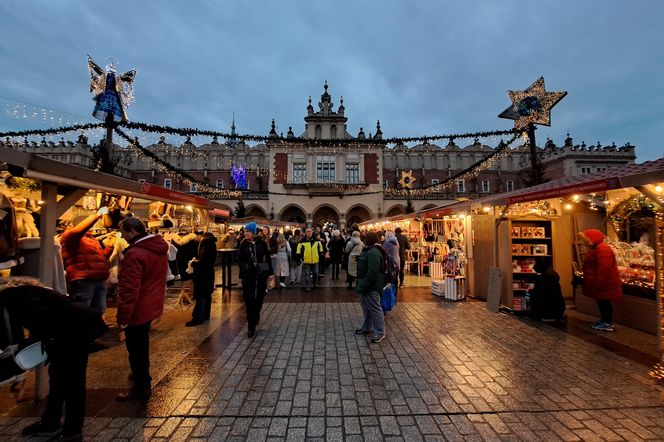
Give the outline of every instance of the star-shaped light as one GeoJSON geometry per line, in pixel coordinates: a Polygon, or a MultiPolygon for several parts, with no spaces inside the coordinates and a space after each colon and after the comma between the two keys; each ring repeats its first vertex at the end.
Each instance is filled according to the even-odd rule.
{"type": "Polygon", "coordinates": [[[405,170],[401,172],[401,176],[399,180],[400,185],[405,189],[409,189],[412,188],[413,184],[416,180],[412,173],[412,170],[405,170]]]}
{"type": "Polygon", "coordinates": [[[508,91],[508,94],[513,104],[498,115],[501,118],[506,118],[515,120],[515,129],[521,129],[527,127],[530,123],[550,126],[550,113],[552,108],[563,98],[567,95],[567,91],[555,92],[547,92],[545,89],[544,78],[540,76],[530,87],[523,91],[508,91]]]}

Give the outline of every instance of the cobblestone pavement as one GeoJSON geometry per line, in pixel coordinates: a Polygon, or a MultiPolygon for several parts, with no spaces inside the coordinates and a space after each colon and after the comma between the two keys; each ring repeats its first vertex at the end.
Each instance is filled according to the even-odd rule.
{"type": "MultiPolygon", "coordinates": [[[[359,440],[664,440],[664,389],[647,378],[648,367],[552,327],[486,311],[483,302],[451,303],[426,296],[401,302],[386,318],[386,339],[378,345],[352,331],[361,320],[361,305],[339,289],[329,289],[324,300],[285,293],[273,297],[265,306],[256,338],[247,339],[243,310],[236,299],[230,302],[235,306],[201,334],[201,340],[157,384],[152,398],[145,406],[117,404],[91,405],[84,433],[89,440],[359,440]]],[[[33,421],[37,412],[23,409],[0,418],[1,440],[20,440],[19,429],[33,421]]],[[[99,396],[103,390],[89,389],[89,396],[99,396]]]]}

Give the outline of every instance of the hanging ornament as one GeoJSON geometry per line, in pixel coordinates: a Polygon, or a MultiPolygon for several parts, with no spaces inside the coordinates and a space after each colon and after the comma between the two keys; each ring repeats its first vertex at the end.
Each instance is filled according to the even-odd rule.
{"type": "Polygon", "coordinates": [[[550,126],[550,113],[552,108],[563,98],[567,95],[567,91],[555,92],[547,92],[545,89],[544,78],[540,76],[530,87],[523,91],[508,91],[508,94],[513,104],[498,115],[501,118],[511,119],[515,120],[515,129],[522,129],[526,127],[530,124],[537,124],[550,126]]]}
{"type": "Polygon", "coordinates": [[[405,170],[401,172],[401,176],[398,182],[399,182],[402,188],[405,189],[411,189],[416,179],[413,175],[412,170],[405,170]]]}
{"type": "Polygon", "coordinates": [[[236,166],[238,165],[233,164],[231,168],[231,175],[236,189],[247,189],[247,180],[246,175],[247,171],[245,165],[236,166]]]}
{"type": "Polygon", "coordinates": [[[126,122],[128,119],[125,111],[125,107],[134,101],[133,89],[135,77],[137,72],[136,69],[117,75],[114,60],[109,64],[105,70],[95,63],[88,54],[88,68],[91,76],[90,91],[95,94],[93,99],[96,103],[92,115],[96,118],[105,122],[112,114],[112,121],[117,122],[126,122]]]}

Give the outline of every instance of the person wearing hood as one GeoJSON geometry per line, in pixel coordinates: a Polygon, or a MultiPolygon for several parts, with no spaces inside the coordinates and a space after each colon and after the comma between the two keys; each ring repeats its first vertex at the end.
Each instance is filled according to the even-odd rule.
{"type": "Polygon", "coordinates": [[[215,272],[214,267],[217,255],[216,242],[216,238],[210,231],[203,234],[199,244],[197,257],[192,260],[191,264],[193,268],[193,295],[195,302],[195,306],[192,313],[192,319],[185,324],[188,327],[200,325],[210,319],[212,298],[214,287],[215,272]]]}
{"type": "Polygon", "coordinates": [[[353,283],[357,277],[357,260],[362,252],[364,245],[361,240],[359,230],[354,230],[349,241],[348,241],[344,250],[344,253],[348,255],[347,284],[348,289],[352,288],[353,283]]]}
{"type": "Polygon", "coordinates": [[[566,307],[560,284],[560,276],[553,268],[551,257],[543,257],[535,264],[534,269],[537,274],[532,291],[530,299],[530,305],[531,315],[534,319],[546,322],[561,321],[564,319],[564,314],[566,307]]]}
{"type": "Polygon", "coordinates": [[[400,252],[398,240],[393,232],[388,230],[385,233],[384,247],[387,253],[387,267],[386,272],[388,276],[387,282],[394,284],[398,287],[398,277],[400,269],[400,252]]]}
{"type": "Polygon", "coordinates": [[[605,237],[603,233],[596,229],[588,229],[577,235],[586,247],[583,265],[583,294],[591,298],[596,299],[600,313],[600,320],[590,325],[593,329],[610,332],[615,330],[613,323],[613,311],[612,300],[619,300],[622,296],[622,281],[619,273],[615,256],[609,245],[604,241],[605,237]]]}
{"type": "Polygon", "coordinates": [[[116,396],[116,400],[123,401],[148,398],[151,393],[151,383],[149,353],[149,332],[152,321],[160,317],[163,312],[165,296],[169,246],[161,236],[148,234],[144,223],[139,218],[131,217],[122,221],[119,226],[122,236],[130,245],[124,252],[124,257],[119,274],[119,281],[117,293],[117,322],[119,327],[125,331],[126,342],[134,387],[116,396]]]}
{"type": "MultiPolygon", "coordinates": [[[[11,341],[18,344],[23,338],[23,328],[29,329],[32,338],[40,339],[48,355],[49,393],[45,408],[40,420],[29,425],[22,430],[23,436],[52,436],[52,440],[81,441],[86,405],[86,373],[91,342],[106,332],[108,328],[98,313],[82,303],[73,302],[70,298],[44,286],[37,279],[22,277],[0,278],[0,311],[4,310],[6,317],[0,313],[0,329],[11,331],[11,341]],[[60,423],[64,407],[64,424],[60,423]],[[8,318],[9,324],[3,323],[8,318]]],[[[4,348],[7,343],[3,342],[0,347],[4,348]]]]}

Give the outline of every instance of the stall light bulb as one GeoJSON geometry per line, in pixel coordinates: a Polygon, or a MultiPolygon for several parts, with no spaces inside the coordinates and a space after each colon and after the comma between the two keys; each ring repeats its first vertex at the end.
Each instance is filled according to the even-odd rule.
{"type": "Polygon", "coordinates": [[[661,193],[663,189],[661,185],[657,185],[656,187],[655,185],[655,190],[657,193],[661,193]]]}
{"type": "Polygon", "coordinates": [[[482,210],[486,213],[490,212],[491,208],[489,207],[484,207],[482,210]]]}
{"type": "Polygon", "coordinates": [[[564,208],[567,210],[572,210],[572,205],[570,203],[566,203],[568,204],[565,204],[564,208]]]}
{"type": "Polygon", "coordinates": [[[186,208],[187,210],[192,211],[193,211],[193,207],[189,205],[187,205],[186,208]]]}
{"type": "Polygon", "coordinates": [[[464,219],[466,216],[466,214],[464,213],[462,213],[458,215],[460,219],[464,219]]]}
{"type": "Polygon", "coordinates": [[[574,202],[578,202],[580,200],[580,196],[578,195],[574,195],[573,194],[572,199],[574,202]]]}

